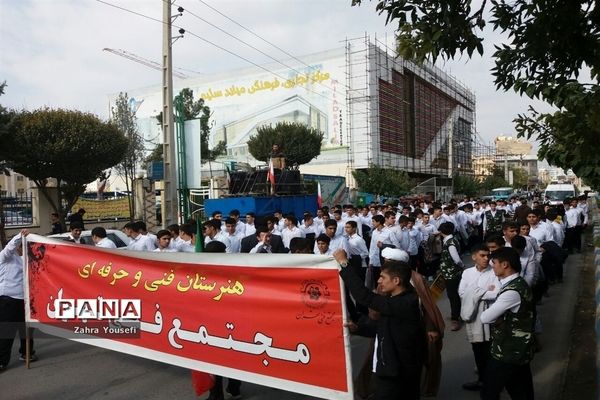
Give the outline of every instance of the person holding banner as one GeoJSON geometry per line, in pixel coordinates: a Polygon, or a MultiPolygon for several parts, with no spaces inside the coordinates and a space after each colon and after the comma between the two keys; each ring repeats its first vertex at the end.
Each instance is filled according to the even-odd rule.
{"type": "MultiPolygon", "coordinates": [[[[420,399],[420,381],[425,350],[424,331],[418,297],[410,281],[412,272],[407,263],[399,261],[388,261],[383,265],[378,283],[381,294],[374,293],[366,287],[357,272],[349,265],[346,253],[341,249],[333,253],[340,266],[340,275],[348,287],[350,292],[357,302],[381,314],[377,321],[370,320],[370,325],[375,325],[376,333],[376,340],[374,356],[375,374],[377,378],[375,400],[401,399],[420,399]]],[[[359,330],[370,328],[367,326],[359,326],[359,330]]]]}
{"type": "MultiPolygon", "coordinates": [[[[11,239],[0,253],[0,373],[5,371],[10,360],[11,352],[15,334],[19,332],[20,342],[19,354],[21,354],[20,360],[26,361],[26,341],[25,312],[23,283],[23,263],[22,238],[27,236],[30,232],[26,229],[23,229],[11,239]]],[[[29,338],[31,351],[29,358],[30,363],[38,360],[38,358],[33,350],[33,340],[29,338]]]]}

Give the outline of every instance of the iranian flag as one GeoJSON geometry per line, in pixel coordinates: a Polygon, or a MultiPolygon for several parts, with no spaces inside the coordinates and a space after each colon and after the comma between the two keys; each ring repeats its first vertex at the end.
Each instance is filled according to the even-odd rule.
{"type": "Polygon", "coordinates": [[[274,188],[275,186],[275,174],[273,164],[271,159],[269,162],[269,167],[267,177],[267,181],[269,181],[270,182],[272,187],[274,188]]]}
{"type": "Polygon", "coordinates": [[[321,187],[320,182],[318,182],[317,191],[317,202],[318,208],[321,208],[322,206],[322,200],[321,187]]]}

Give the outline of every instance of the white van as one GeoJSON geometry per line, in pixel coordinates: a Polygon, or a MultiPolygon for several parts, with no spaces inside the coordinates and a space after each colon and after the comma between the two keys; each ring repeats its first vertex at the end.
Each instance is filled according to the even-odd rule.
{"type": "Polygon", "coordinates": [[[578,196],[578,191],[576,187],[572,184],[549,184],[544,191],[544,195],[543,199],[548,202],[552,205],[561,205],[565,199],[569,198],[573,198],[578,196]]]}

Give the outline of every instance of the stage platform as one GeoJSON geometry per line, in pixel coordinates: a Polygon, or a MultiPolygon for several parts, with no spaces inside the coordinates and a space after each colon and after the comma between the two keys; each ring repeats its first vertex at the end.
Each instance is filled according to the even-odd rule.
{"type": "Polygon", "coordinates": [[[210,218],[214,211],[219,211],[223,213],[223,218],[227,217],[230,210],[235,209],[239,210],[242,219],[247,212],[254,212],[257,217],[271,216],[275,211],[280,210],[285,214],[292,213],[301,221],[304,212],[308,211],[315,215],[317,208],[317,195],[283,195],[281,196],[248,196],[232,197],[217,199],[208,199],[204,202],[206,218],[210,218]]]}

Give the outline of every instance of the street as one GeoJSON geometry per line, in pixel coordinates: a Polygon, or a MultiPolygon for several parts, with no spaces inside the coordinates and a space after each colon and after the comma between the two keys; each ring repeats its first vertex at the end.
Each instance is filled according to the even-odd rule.
{"type": "MultiPolygon", "coordinates": [[[[40,360],[31,364],[31,369],[27,371],[23,362],[18,360],[18,343],[16,339],[9,369],[0,375],[2,386],[2,398],[23,400],[32,399],[129,399],[133,398],[156,399],[174,398],[185,399],[195,399],[188,370],[67,340],[55,338],[37,339],[35,347],[40,360]]],[[[565,279],[563,284],[551,286],[550,297],[544,297],[542,305],[538,309],[543,323],[543,332],[540,336],[543,348],[535,357],[532,363],[536,399],[558,399],[567,364],[570,332],[579,285],[580,267],[583,260],[582,253],[569,256],[565,268],[565,279]]],[[[443,400],[458,399],[479,399],[478,393],[465,391],[461,387],[462,383],[474,380],[474,361],[470,345],[467,341],[464,328],[452,333],[447,327],[444,340],[442,383],[437,399],[443,400]]],[[[306,396],[252,384],[242,384],[242,393],[245,400],[274,399],[290,400],[311,398],[306,396]]],[[[443,296],[438,303],[444,316],[449,316],[449,307],[447,298],[443,296]]],[[[361,338],[355,338],[351,343],[360,351],[366,341],[361,338]]]]}

